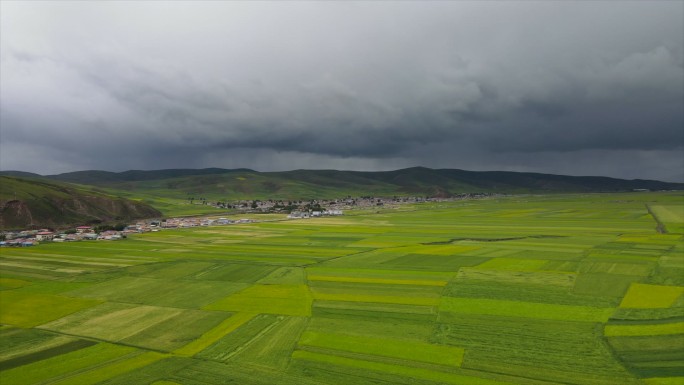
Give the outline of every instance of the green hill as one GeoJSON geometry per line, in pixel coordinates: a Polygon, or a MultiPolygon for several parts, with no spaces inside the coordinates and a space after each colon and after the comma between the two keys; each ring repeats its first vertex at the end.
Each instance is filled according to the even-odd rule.
{"type": "Polygon", "coordinates": [[[68,182],[94,186],[110,195],[138,200],[148,204],[168,215],[191,215],[217,211],[209,207],[203,207],[196,202],[206,200],[210,202],[246,199],[278,199],[283,200],[326,199],[350,196],[418,196],[445,197],[466,193],[566,193],[623,192],[637,189],[658,190],[684,190],[684,184],[645,180],[627,180],[604,177],[581,177],[534,173],[506,172],[481,172],[452,169],[432,169],[421,167],[414,167],[395,171],[373,172],[326,170],[297,170],[281,172],[259,172],[247,169],[224,169],[216,168],[198,169],[134,170],[122,172],[112,172],[91,170],[44,176],[33,175],[35,180],[68,182]]]}
{"type": "Polygon", "coordinates": [[[208,168],[204,169],[175,169],[153,170],[132,170],[121,172],[115,172],[95,170],[78,171],[48,176],[48,178],[72,183],[95,184],[117,183],[122,182],[141,181],[203,175],[228,173],[238,171],[254,172],[253,170],[245,169],[238,169],[234,170],[215,168],[208,168]]]}
{"type": "Polygon", "coordinates": [[[315,198],[328,198],[346,195],[443,195],[478,192],[521,193],[570,192],[610,192],[631,191],[635,189],[662,190],[684,189],[684,184],[645,180],[627,180],[605,177],[581,177],[534,173],[506,172],[479,172],[454,169],[432,169],[421,167],[415,167],[394,171],[374,172],[324,170],[299,170],[280,172],[261,172],[245,169],[179,169],[148,171],[129,171],[118,173],[99,171],[86,171],[47,176],[51,179],[139,192],[156,191],[165,195],[170,192],[186,194],[203,194],[219,198],[237,199],[241,198],[250,199],[276,198],[280,199],[315,198]]]}
{"type": "Polygon", "coordinates": [[[62,226],[72,224],[98,223],[105,221],[126,220],[159,216],[162,214],[148,205],[96,191],[86,187],[41,179],[0,176],[0,228],[5,229],[25,228],[31,226],[45,227],[50,226],[62,226]]]}

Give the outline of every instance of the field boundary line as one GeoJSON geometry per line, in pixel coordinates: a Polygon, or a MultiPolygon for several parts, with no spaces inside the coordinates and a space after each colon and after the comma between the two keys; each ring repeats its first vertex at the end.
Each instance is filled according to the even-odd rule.
{"type": "Polygon", "coordinates": [[[258,313],[238,312],[233,315],[222,322],[217,326],[211,329],[195,340],[184,346],[174,351],[173,354],[184,356],[193,356],[212,345],[220,339],[232,332],[255,317],[258,313]]]}
{"type": "MultiPolygon", "coordinates": [[[[305,267],[309,267],[319,265],[323,263],[328,262],[342,258],[347,257],[354,256],[365,253],[371,252],[382,249],[384,248],[371,248],[373,249],[359,251],[353,253],[340,256],[334,257],[328,259],[317,261],[313,263],[302,265],[305,267]]],[[[308,283],[308,279],[307,277],[307,281],[308,283]]]]}
{"type": "Polygon", "coordinates": [[[666,227],[664,223],[661,222],[657,216],[652,210],[649,204],[645,202],[645,206],[649,214],[652,216],[656,223],[656,231],[661,234],[667,234],[668,232],[666,227]]]}
{"type": "Polygon", "coordinates": [[[242,351],[247,348],[259,339],[268,333],[278,325],[282,323],[285,318],[278,317],[276,321],[266,327],[259,332],[250,339],[241,345],[236,348],[225,357],[224,360],[228,360],[238,354],[242,351]]]}
{"type": "Polygon", "coordinates": [[[38,327],[32,328],[39,330],[49,332],[54,334],[66,336],[73,337],[84,340],[94,341],[98,343],[103,343],[107,344],[133,348],[141,350],[146,351],[164,354],[168,354],[171,353],[167,350],[158,349],[146,346],[132,344],[120,341],[110,340],[89,336],[84,335],[74,334],[64,332],[52,329],[42,328],[40,324],[38,327]]]}

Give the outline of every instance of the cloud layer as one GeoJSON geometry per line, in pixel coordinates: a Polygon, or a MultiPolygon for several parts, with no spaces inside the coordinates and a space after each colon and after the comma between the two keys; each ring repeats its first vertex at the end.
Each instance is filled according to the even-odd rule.
{"type": "Polygon", "coordinates": [[[2,2],[0,16],[0,168],[48,173],[87,169],[125,170],[182,167],[247,167],[265,170],[305,168],[386,169],[418,165],[441,168],[496,169],[684,180],[684,3],[678,2],[397,2],[253,2],[56,2],[2,2]]]}

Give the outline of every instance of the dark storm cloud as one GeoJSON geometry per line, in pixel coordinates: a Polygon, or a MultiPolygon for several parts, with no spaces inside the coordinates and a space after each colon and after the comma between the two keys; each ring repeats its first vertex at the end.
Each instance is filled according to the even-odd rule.
{"type": "Polygon", "coordinates": [[[481,169],[501,169],[675,179],[683,173],[684,115],[683,3],[675,2],[582,2],[295,3],[177,2],[164,3],[2,2],[1,143],[0,168],[52,172],[91,168],[108,169],[221,166],[265,169],[322,168],[387,169],[416,165],[481,169]]]}

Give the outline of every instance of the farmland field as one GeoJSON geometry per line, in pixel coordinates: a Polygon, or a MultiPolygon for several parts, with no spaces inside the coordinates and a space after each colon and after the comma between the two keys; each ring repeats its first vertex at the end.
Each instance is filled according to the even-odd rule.
{"type": "Polygon", "coordinates": [[[266,222],[173,230],[136,235],[119,242],[89,241],[0,249],[0,384],[438,384],[684,384],[684,194],[671,192],[649,193],[519,196],[417,204],[398,208],[350,211],[344,217],[270,221],[266,222]]]}

